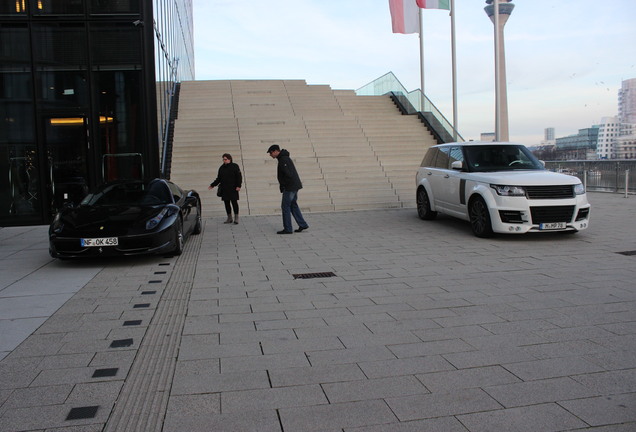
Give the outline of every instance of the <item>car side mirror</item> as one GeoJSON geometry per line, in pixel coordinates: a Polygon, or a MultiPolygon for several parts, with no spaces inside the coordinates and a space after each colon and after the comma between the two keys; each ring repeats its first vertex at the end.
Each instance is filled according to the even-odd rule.
{"type": "Polygon", "coordinates": [[[545,161],[541,160],[538,161],[542,164],[542,165],[545,169],[546,164],[545,161]]]}
{"type": "Polygon", "coordinates": [[[453,161],[451,165],[451,167],[453,170],[457,170],[461,171],[463,168],[463,162],[461,161],[453,161]]]}

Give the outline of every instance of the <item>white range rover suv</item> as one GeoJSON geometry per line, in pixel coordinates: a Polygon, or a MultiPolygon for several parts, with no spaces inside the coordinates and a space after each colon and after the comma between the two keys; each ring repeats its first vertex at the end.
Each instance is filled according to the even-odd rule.
{"type": "Polygon", "coordinates": [[[540,161],[523,145],[505,142],[468,142],[464,143],[450,143],[433,146],[427,152],[416,175],[417,212],[421,219],[434,219],[441,212],[470,222],[473,233],[478,237],[489,237],[496,233],[520,233],[546,231],[561,231],[574,233],[587,228],[589,224],[590,208],[584,188],[579,179],[573,176],[548,171],[540,161]]]}

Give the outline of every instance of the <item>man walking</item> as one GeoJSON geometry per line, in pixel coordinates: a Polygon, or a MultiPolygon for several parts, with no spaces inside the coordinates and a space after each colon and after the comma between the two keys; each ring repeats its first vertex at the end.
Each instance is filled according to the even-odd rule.
{"type": "Polygon", "coordinates": [[[293,216],[299,227],[295,232],[301,232],[305,230],[309,227],[302,214],[297,202],[298,192],[302,187],[301,181],[297,171],[288,151],[284,149],[281,150],[278,145],[271,145],[267,151],[270,156],[278,160],[277,177],[282,195],[282,201],[281,205],[283,224],[283,230],[277,232],[277,234],[293,234],[293,228],[291,218],[293,216]]]}

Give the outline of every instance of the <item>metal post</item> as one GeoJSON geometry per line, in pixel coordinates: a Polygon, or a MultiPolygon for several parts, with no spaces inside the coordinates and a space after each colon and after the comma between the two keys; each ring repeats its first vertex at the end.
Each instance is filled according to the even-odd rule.
{"type": "Polygon", "coordinates": [[[625,198],[628,198],[628,194],[629,178],[629,170],[628,168],[625,172],[625,198]]]}

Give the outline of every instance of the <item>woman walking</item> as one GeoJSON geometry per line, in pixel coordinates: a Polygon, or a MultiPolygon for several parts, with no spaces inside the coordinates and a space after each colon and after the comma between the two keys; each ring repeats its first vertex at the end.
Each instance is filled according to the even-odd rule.
{"type": "Polygon", "coordinates": [[[238,203],[240,190],[242,185],[242,174],[239,165],[232,162],[232,157],[228,152],[223,155],[223,163],[219,168],[217,178],[208,186],[209,191],[218,185],[217,196],[221,197],[224,203],[227,215],[227,219],[224,223],[228,224],[232,223],[239,224],[239,207],[238,203]],[[234,212],[234,218],[232,218],[232,209],[234,212]]]}

